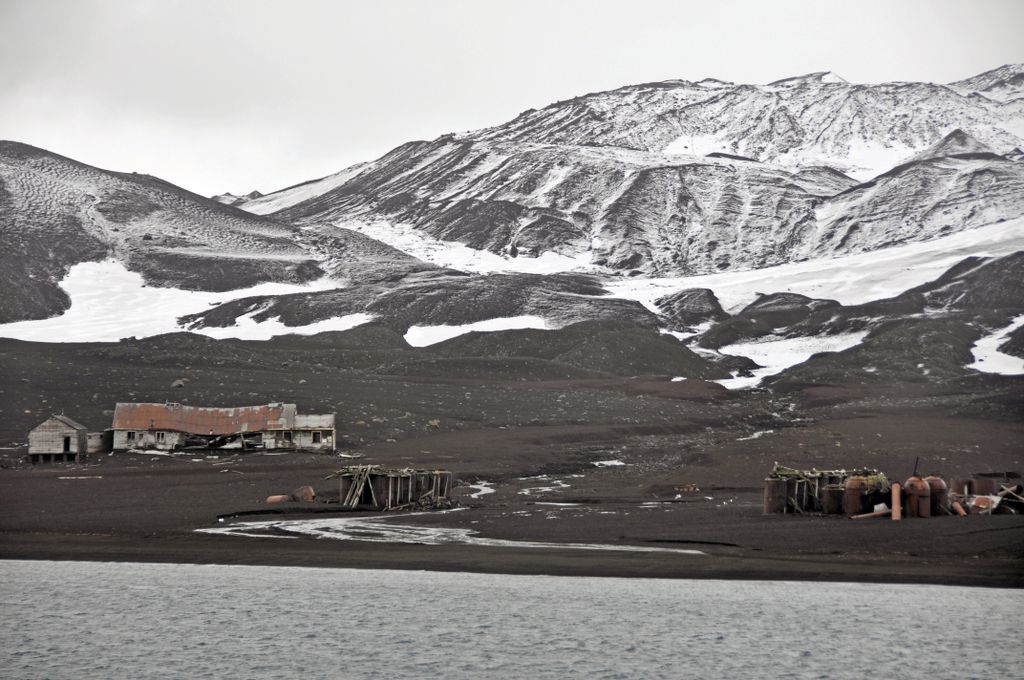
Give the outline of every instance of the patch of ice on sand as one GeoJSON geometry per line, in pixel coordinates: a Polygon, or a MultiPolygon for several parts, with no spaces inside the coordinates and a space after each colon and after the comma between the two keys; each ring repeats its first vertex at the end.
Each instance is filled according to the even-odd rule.
{"type": "Polygon", "coordinates": [[[482,496],[495,493],[495,489],[492,487],[490,482],[485,481],[481,481],[474,484],[468,484],[469,488],[475,489],[474,493],[469,494],[469,498],[478,498],[482,496]]]}
{"type": "Polygon", "coordinates": [[[826,336],[788,338],[769,338],[751,342],[737,343],[720,348],[720,353],[741,356],[746,356],[763,367],[752,371],[753,377],[737,377],[715,381],[730,389],[740,389],[757,385],[763,378],[774,375],[792,366],[805,362],[814,354],[824,352],[839,352],[860,344],[867,335],[867,331],[826,336]]]}
{"type": "MultiPolygon", "coordinates": [[[[140,274],[129,271],[118,260],[75,264],[60,284],[71,300],[71,307],[62,315],[43,320],[23,321],[0,325],[0,336],[39,342],[104,342],[132,336],[139,338],[185,330],[177,322],[178,317],[208,310],[210,306],[245,297],[306,292],[339,288],[339,283],[330,279],[323,279],[304,285],[276,283],[264,283],[244,289],[222,292],[209,292],[147,286],[140,274]]],[[[304,327],[286,327],[278,321],[255,322],[250,319],[242,321],[238,328],[220,329],[209,328],[192,331],[216,337],[238,337],[263,340],[284,333],[312,333],[365,323],[369,316],[364,319],[348,318],[343,322],[332,320],[304,327]]]]}
{"type": "Polygon", "coordinates": [[[500,318],[460,325],[416,326],[410,327],[404,337],[407,343],[415,347],[421,347],[431,345],[471,332],[488,332],[518,329],[536,329],[545,330],[549,328],[546,321],[542,317],[531,315],[500,318]]]}
{"type": "Polygon", "coordinates": [[[978,340],[971,350],[975,361],[967,365],[968,368],[982,372],[1006,375],[1017,375],[1024,374],[1024,359],[1019,358],[999,351],[998,347],[1006,341],[1011,333],[1024,325],[1024,315],[1019,315],[1009,325],[993,333],[978,340]]]}
{"type": "Polygon", "coordinates": [[[597,467],[612,467],[625,466],[626,464],[620,460],[616,459],[612,460],[594,461],[592,464],[597,467]]]}
{"type": "MultiPolygon", "coordinates": [[[[346,517],[282,521],[242,522],[220,527],[195,530],[200,533],[255,537],[286,535],[357,541],[430,545],[462,544],[486,547],[502,547],[548,549],[573,549],[627,552],[664,552],[685,555],[706,555],[700,550],[609,544],[564,543],[486,538],[471,529],[396,524],[391,522],[399,517],[346,517]]],[[[405,518],[429,514],[423,513],[411,513],[400,516],[405,518]]],[[[453,511],[430,512],[435,515],[453,511]]]]}
{"type": "Polygon", "coordinates": [[[570,488],[570,485],[559,479],[552,479],[549,485],[524,488],[517,493],[520,495],[531,495],[539,493],[549,493],[570,488]]]}
{"type": "Polygon", "coordinates": [[[751,435],[744,437],[738,438],[734,441],[747,441],[757,439],[765,435],[774,433],[774,430],[767,430],[763,431],[759,431],[755,432],[751,435]]]}

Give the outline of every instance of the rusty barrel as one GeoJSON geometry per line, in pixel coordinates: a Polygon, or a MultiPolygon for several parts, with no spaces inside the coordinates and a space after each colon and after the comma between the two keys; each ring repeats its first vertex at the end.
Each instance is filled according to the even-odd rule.
{"type": "Polygon", "coordinates": [[[844,493],[843,510],[844,514],[851,516],[861,514],[864,510],[864,493],[868,486],[866,477],[859,475],[853,475],[846,480],[844,487],[844,493]]]}
{"type": "Polygon", "coordinates": [[[973,493],[972,480],[961,478],[953,478],[948,486],[948,493],[966,497],[973,493]]]}
{"type": "Polygon", "coordinates": [[[990,495],[995,494],[998,490],[998,485],[996,480],[992,478],[980,477],[971,479],[972,487],[972,491],[974,495],[990,495]]]}
{"type": "Polygon", "coordinates": [[[766,478],[764,488],[764,513],[785,513],[787,502],[787,484],[785,479],[771,478],[766,478]]]}
{"type": "Polygon", "coordinates": [[[929,485],[930,491],[930,511],[932,516],[937,516],[947,514],[949,502],[949,492],[945,482],[939,475],[930,475],[923,480],[929,485]]]}
{"type": "Polygon", "coordinates": [[[840,484],[829,484],[824,487],[822,497],[822,509],[824,514],[843,514],[844,510],[844,499],[845,493],[844,486],[840,484]]]}
{"type": "Polygon", "coordinates": [[[906,516],[909,517],[927,518],[931,516],[931,501],[930,486],[926,481],[916,476],[912,476],[906,480],[904,485],[906,501],[906,516]]]}

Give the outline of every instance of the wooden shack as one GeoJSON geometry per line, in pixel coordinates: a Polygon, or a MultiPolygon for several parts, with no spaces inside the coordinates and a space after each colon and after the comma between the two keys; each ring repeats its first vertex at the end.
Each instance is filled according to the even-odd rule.
{"type": "Polygon", "coordinates": [[[53,415],[29,432],[29,459],[31,463],[50,462],[78,462],[88,449],[88,431],[85,426],[64,415],[53,415]]]}
{"type": "Polygon", "coordinates": [[[117,403],[115,408],[112,426],[112,447],[116,452],[131,449],[152,449],[169,451],[193,448],[254,449],[272,450],[291,449],[334,451],[336,435],[334,414],[298,414],[296,404],[273,403],[264,405],[225,408],[187,406],[177,403],[117,403]]]}
{"type": "Polygon", "coordinates": [[[388,510],[401,508],[450,506],[453,483],[452,472],[443,470],[391,469],[373,465],[345,467],[328,476],[339,479],[339,502],[349,509],[388,510]]]}

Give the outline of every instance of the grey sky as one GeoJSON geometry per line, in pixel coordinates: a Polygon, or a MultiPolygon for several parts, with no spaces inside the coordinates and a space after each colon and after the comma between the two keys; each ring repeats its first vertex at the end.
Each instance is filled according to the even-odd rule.
{"type": "Polygon", "coordinates": [[[377,0],[277,2],[254,0],[0,0],[0,138],[28,142],[103,168],[151,173],[200,193],[269,191],[334,172],[357,161],[374,158],[403,142],[501,123],[524,110],[583,93],[646,81],[711,77],[758,84],[817,70],[832,70],[855,83],[894,80],[952,81],[1005,64],[1023,61],[1024,2],[1013,0],[700,1],[577,0],[377,0]]]}

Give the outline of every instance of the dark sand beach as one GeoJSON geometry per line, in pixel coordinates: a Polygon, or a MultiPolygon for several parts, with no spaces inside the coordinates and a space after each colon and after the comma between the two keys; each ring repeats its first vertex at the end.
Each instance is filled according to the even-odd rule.
{"type": "Polygon", "coordinates": [[[806,468],[877,467],[899,481],[912,474],[916,458],[921,472],[961,478],[977,472],[1021,470],[1021,380],[1013,377],[981,376],[952,383],[902,386],[898,399],[886,385],[789,385],[769,391],[730,392],[703,381],[670,382],[667,377],[578,380],[532,380],[390,376],[359,369],[357,351],[323,347],[324,341],[221,342],[192,347],[187,337],[138,342],[64,345],[2,341],[4,357],[0,484],[0,558],[285,565],[609,576],[899,582],[1021,587],[1024,583],[1024,516],[851,521],[844,517],[762,515],[762,482],[775,461],[806,468]],[[274,455],[220,451],[170,456],[119,453],[93,455],[80,464],[29,465],[23,461],[25,432],[51,412],[65,411],[96,431],[108,426],[113,403],[126,400],[218,405],[290,401],[310,412],[336,410],[341,450],[360,459],[308,453],[274,455]],[[235,521],[336,517],[330,504],[267,505],[264,498],[308,484],[327,491],[335,483],[322,480],[330,471],[354,463],[452,469],[458,482],[454,497],[465,510],[411,517],[389,512],[390,522],[470,529],[485,538],[553,543],[551,547],[395,544],[305,537],[288,540],[195,533],[235,521]],[[704,555],[559,548],[562,542],[700,550],[704,555]],[[266,513],[218,522],[218,516],[261,511],[266,513]],[[479,482],[488,482],[495,492],[479,495],[479,482]],[[185,388],[170,387],[180,377],[189,378],[185,388]]]}

